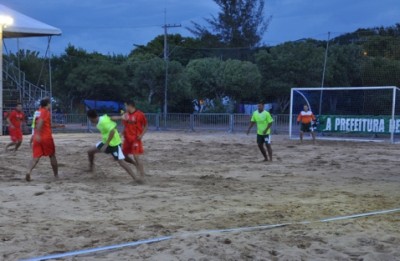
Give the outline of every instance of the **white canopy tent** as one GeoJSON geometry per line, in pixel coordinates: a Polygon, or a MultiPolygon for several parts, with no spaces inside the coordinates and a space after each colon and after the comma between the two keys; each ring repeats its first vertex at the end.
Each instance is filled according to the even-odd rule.
{"type": "Polygon", "coordinates": [[[50,37],[56,35],[61,35],[62,31],[58,28],[49,25],[32,18],[0,4],[0,17],[7,17],[12,19],[12,23],[9,25],[4,24],[0,24],[0,90],[0,130],[1,128],[0,135],[4,134],[3,133],[3,38],[13,38],[36,37],[50,37]]]}

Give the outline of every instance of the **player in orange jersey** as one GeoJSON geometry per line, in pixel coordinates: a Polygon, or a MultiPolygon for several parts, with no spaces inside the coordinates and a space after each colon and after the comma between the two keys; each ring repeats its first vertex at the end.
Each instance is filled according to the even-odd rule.
{"type": "Polygon", "coordinates": [[[51,121],[51,112],[50,114],[51,106],[50,98],[46,98],[42,100],[41,99],[39,113],[37,114],[35,130],[34,131],[33,143],[32,148],[33,152],[33,156],[30,164],[28,173],[26,175],[26,181],[31,181],[31,174],[33,170],[39,161],[41,157],[46,156],[50,157],[50,161],[53,171],[54,176],[57,178],[58,176],[58,165],[55,153],[55,148],[54,141],[52,136],[51,121]]]}
{"type": "Polygon", "coordinates": [[[15,152],[18,150],[22,143],[23,137],[22,127],[22,123],[26,120],[25,116],[22,110],[22,104],[18,103],[15,109],[8,115],[7,120],[9,127],[9,132],[11,140],[11,143],[8,144],[5,149],[7,151],[11,146],[15,146],[14,147],[13,151],[15,152]]]}
{"type": "Polygon", "coordinates": [[[126,103],[126,112],[121,116],[115,116],[111,118],[114,120],[122,120],[124,126],[123,137],[124,135],[123,147],[122,149],[125,156],[126,161],[135,165],[142,179],[144,179],[145,172],[141,156],[144,152],[143,144],[142,140],[148,128],[148,123],[144,113],[137,109],[134,101],[130,101],[126,103]],[[133,156],[134,160],[129,156],[133,156]]]}
{"type": "Polygon", "coordinates": [[[312,122],[316,120],[316,118],[314,114],[309,109],[308,105],[304,105],[303,109],[304,110],[300,112],[297,118],[297,122],[300,123],[300,140],[302,144],[303,140],[304,133],[311,133],[312,139],[313,139],[313,143],[315,143],[315,134],[314,130],[312,126],[312,122]]]}

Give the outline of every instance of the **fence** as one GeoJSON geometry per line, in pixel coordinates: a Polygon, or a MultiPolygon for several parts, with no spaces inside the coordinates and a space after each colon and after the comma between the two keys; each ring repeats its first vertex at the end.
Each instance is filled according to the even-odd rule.
{"type": "MultiPolygon", "coordinates": [[[[251,116],[246,114],[206,114],[172,113],[166,115],[154,113],[147,113],[146,115],[150,130],[156,131],[165,130],[201,131],[220,131],[233,133],[234,132],[245,132],[248,128],[251,116]]],[[[85,114],[53,114],[53,125],[55,128],[55,132],[91,132],[96,131],[95,126],[92,126],[88,121],[85,114]]],[[[274,121],[272,128],[272,132],[275,134],[287,134],[289,129],[289,115],[273,115],[274,121]]]]}

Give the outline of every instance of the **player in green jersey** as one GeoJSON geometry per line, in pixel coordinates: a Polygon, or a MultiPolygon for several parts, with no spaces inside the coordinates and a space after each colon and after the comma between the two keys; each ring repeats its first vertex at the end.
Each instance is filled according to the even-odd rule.
{"type": "Polygon", "coordinates": [[[268,161],[268,160],[272,161],[272,157],[271,136],[271,130],[273,119],[270,113],[264,110],[264,103],[258,103],[258,110],[253,113],[251,120],[250,125],[248,129],[247,134],[249,134],[252,127],[256,124],[257,126],[257,143],[260,150],[264,157],[264,161],[268,161]],[[266,145],[267,152],[264,147],[264,143],[266,145]],[[268,156],[266,155],[268,151],[268,156]]]}
{"type": "Polygon", "coordinates": [[[135,181],[139,183],[143,183],[143,180],[136,177],[133,171],[129,166],[124,160],[125,158],[121,148],[121,139],[117,129],[117,124],[107,115],[99,116],[95,110],[90,110],[86,113],[89,119],[94,125],[95,123],[98,130],[99,130],[102,136],[102,140],[96,144],[96,146],[89,150],[88,154],[90,166],[90,171],[93,171],[94,165],[94,157],[96,153],[102,152],[107,154],[111,154],[113,157],[119,164],[135,181]]]}

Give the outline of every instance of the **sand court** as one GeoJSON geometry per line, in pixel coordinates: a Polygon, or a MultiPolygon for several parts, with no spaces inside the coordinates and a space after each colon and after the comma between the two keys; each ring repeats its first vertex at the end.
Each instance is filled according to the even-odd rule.
{"type": "MultiPolygon", "coordinates": [[[[399,145],[379,143],[367,143],[320,141],[315,145],[288,140],[286,136],[273,136],[273,145],[275,162],[263,163],[253,135],[213,133],[151,132],[145,137],[145,152],[144,159],[148,182],[144,185],[137,185],[112,159],[110,155],[96,155],[96,173],[87,173],[88,165],[86,150],[99,139],[99,134],[55,134],[60,173],[60,179],[54,180],[48,158],[43,158],[33,173],[31,183],[24,182],[24,178],[30,155],[30,149],[26,139],[18,154],[0,154],[0,260],[12,260],[134,241],[156,237],[204,230],[243,227],[318,219],[400,207],[399,145]]],[[[359,219],[291,226],[259,231],[189,235],[154,244],[68,258],[64,260],[303,260],[400,260],[400,212],[359,219]]],[[[8,137],[0,137],[2,148],[8,141],[8,137]]]]}

